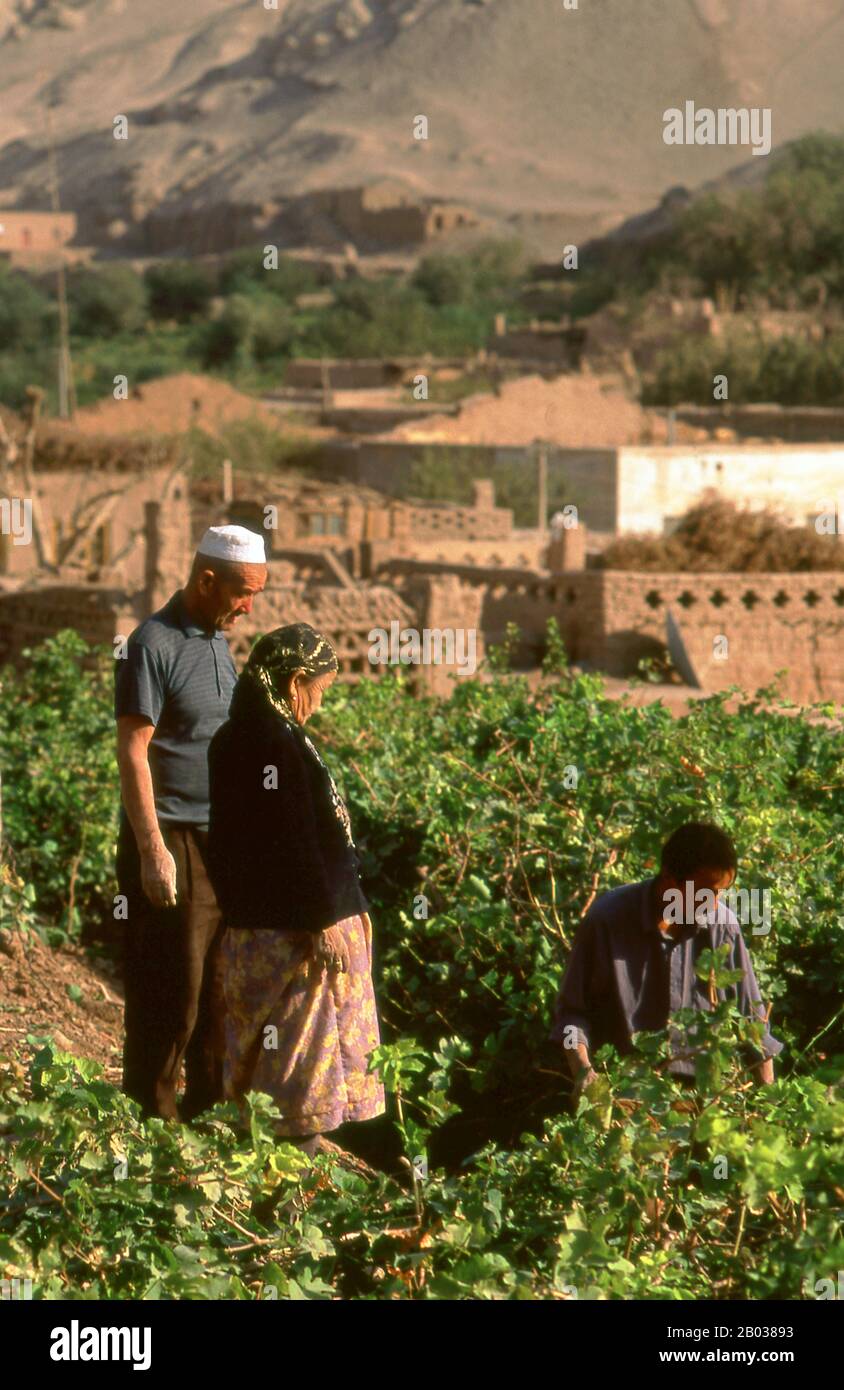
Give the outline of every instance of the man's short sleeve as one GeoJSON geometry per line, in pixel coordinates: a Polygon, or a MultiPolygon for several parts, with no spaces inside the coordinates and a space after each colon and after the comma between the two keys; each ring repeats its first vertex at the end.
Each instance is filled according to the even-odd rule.
{"type": "Polygon", "coordinates": [[[766,1058],[771,1058],[779,1054],[783,1049],[783,1044],[772,1035],[766,1021],[766,1011],[761,1001],[760,992],[754,972],[751,958],[740,930],[738,929],[734,949],[734,967],[743,970],[743,976],[737,987],[737,1007],[747,1017],[757,1019],[765,1023],[764,1033],[761,1042],[762,1056],[753,1049],[748,1049],[748,1055],[754,1063],[766,1058]]]}
{"type": "Polygon", "coordinates": [[[599,916],[594,906],[579,923],[555,1005],[553,1024],[549,1038],[570,1047],[572,1038],[579,1044],[591,1047],[590,1026],[592,1022],[595,945],[595,931],[599,916]]]}
{"type": "Polygon", "coordinates": [[[154,725],[158,723],[164,703],[164,689],[161,669],[156,655],[143,644],[128,642],[127,656],[115,659],[115,719],[128,715],[138,715],[148,717],[154,725]]]}

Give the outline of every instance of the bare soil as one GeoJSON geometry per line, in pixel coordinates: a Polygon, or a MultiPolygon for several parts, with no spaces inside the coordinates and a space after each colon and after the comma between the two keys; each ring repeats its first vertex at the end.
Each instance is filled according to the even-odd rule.
{"type": "MultiPolygon", "coordinates": [[[[449,444],[524,446],[539,438],[561,447],[584,448],[607,448],[651,442],[666,442],[668,428],[662,414],[642,408],[632,397],[622,378],[584,373],[563,375],[549,380],[535,374],[502,383],[498,394],[478,394],[465,399],[457,416],[444,414],[402,424],[381,438],[393,440],[449,444]]],[[[675,430],[676,443],[691,442],[707,438],[707,432],[678,423],[675,430]]]]}
{"type": "Polygon", "coordinates": [[[285,421],[279,412],[264,406],[254,397],[239,391],[224,381],[200,374],[185,372],[152,380],[133,388],[127,400],[116,400],[111,397],[78,411],[72,423],[51,422],[51,427],[57,431],[64,429],[88,435],[177,434],[195,426],[212,433],[222,425],[255,417],[275,428],[282,429],[285,421]]]}
{"type": "Polygon", "coordinates": [[[101,1062],[108,1080],[119,1085],[121,1072],[123,997],[116,969],[104,958],[93,956],[77,945],[50,947],[33,934],[3,929],[0,933],[0,1056],[11,1057],[25,1063],[37,1050],[27,1037],[50,1037],[60,1049],[101,1062]]]}

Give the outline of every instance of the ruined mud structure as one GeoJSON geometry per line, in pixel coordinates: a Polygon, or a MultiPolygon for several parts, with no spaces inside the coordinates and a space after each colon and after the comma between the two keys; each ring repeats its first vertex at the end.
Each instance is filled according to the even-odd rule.
{"type": "MultiPolygon", "coordinates": [[[[384,669],[372,659],[373,630],[476,632],[477,659],[515,623],[522,635],[514,659],[527,670],[544,657],[547,619],[557,620],[572,662],[620,676],[632,676],[643,658],[671,656],[687,682],[712,691],[735,683],[753,690],[786,669],[782,691],[795,700],[844,699],[844,574],[642,574],[590,568],[596,545],[611,534],[663,528],[707,487],[760,504],[777,500],[802,523],[844,473],[841,447],[817,446],[579,450],[560,460],[577,491],[578,525],[516,527],[511,510],[497,505],[493,481],[477,476],[467,503],[423,502],[400,494],[397,482],[403,459],[385,469],[388,444],[359,455],[382,488],[348,476],[343,480],[235,474],[234,484],[190,479],[173,445],[125,441],[92,468],[90,439],[78,459],[70,445],[39,461],[37,484],[23,450],[7,455],[0,496],[32,499],[32,535],[27,544],[0,532],[0,660],[18,660],[23,649],[68,626],[93,643],[124,636],[184,583],[198,538],[208,525],[232,521],[261,532],[266,538],[270,579],[251,617],[240,620],[231,639],[236,659],[243,660],[255,635],[287,621],[306,620],[329,635],[340,654],[342,680],[355,681],[384,669]]],[[[410,671],[422,688],[446,693],[458,673],[454,665],[435,661],[410,671]]]]}

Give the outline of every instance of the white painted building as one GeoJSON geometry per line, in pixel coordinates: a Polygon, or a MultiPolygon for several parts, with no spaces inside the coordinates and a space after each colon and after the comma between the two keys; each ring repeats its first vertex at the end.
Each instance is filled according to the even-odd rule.
{"type": "Polygon", "coordinates": [[[844,442],[837,444],[722,445],[714,443],[674,446],[631,446],[608,450],[554,450],[553,463],[571,483],[572,499],[578,505],[584,523],[594,531],[620,534],[663,533],[711,491],[740,505],[775,510],[793,525],[813,524],[818,515],[840,503],[839,511],[844,515],[844,442]]]}

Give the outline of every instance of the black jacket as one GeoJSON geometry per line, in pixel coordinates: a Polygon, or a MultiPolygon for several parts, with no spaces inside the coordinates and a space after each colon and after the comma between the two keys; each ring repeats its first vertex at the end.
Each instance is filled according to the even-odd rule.
{"type": "Polygon", "coordinates": [[[256,706],[248,718],[230,719],[216,732],[209,745],[210,805],[208,856],[209,873],[227,927],[318,931],[369,909],[359,882],[359,861],[332,803],[329,776],[303,744],[300,733],[256,706]],[[277,788],[271,786],[267,768],[277,768],[277,788]]]}

